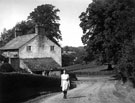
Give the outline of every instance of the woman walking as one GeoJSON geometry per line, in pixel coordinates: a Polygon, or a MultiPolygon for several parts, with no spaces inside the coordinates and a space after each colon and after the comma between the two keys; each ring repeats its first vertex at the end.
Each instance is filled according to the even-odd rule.
{"type": "Polygon", "coordinates": [[[61,85],[63,94],[63,98],[66,99],[67,97],[67,92],[69,88],[70,84],[69,79],[69,74],[66,73],[66,70],[63,70],[63,74],[61,76],[61,85]]]}

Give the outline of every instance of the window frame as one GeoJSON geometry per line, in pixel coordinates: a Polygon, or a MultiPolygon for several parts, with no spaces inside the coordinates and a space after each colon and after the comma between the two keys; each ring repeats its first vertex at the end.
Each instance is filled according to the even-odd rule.
{"type": "Polygon", "coordinates": [[[27,46],[26,50],[28,51],[26,52],[31,52],[32,50],[32,46],[27,46]]]}
{"type": "Polygon", "coordinates": [[[50,46],[50,51],[55,51],[55,48],[54,50],[55,46],[53,45],[50,46]]]}

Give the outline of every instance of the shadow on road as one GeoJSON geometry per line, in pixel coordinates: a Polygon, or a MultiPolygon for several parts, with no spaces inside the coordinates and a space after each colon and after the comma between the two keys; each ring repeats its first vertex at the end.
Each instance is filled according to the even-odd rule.
{"type": "Polygon", "coordinates": [[[76,96],[74,97],[69,97],[70,99],[73,98],[82,98],[87,96],[76,96]]]}

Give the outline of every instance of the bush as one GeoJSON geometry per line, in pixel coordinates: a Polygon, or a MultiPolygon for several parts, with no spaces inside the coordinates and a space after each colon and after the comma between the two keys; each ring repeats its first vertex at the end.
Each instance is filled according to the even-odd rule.
{"type": "Polygon", "coordinates": [[[49,92],[60,91],[61,87],[60,89],[60,78],[48,77],[36,75],[28,74],[12,73],[0,73],[0,101],[1,99],[0,103],[9,103],[7,102],[14,103],[18,103],[16,102],[21,101],[34,96],[40,95],[41,92],[49,92]]]}

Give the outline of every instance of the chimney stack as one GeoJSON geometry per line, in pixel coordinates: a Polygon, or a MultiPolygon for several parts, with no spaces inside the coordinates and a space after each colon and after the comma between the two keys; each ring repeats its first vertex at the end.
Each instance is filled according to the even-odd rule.
{"type": "Polygon", "coordinates": [[[18,36],[20,36],[22,32],[21,31],[18,27],[15,27],[15,38],[18,36]]]}
{"type": "Polygon", "coordinates": [[[44,26],[38,25],[36,25],[35,28],[35,33],[39,35],[44,35],[45,34],[45,30],[44,26]]]}

